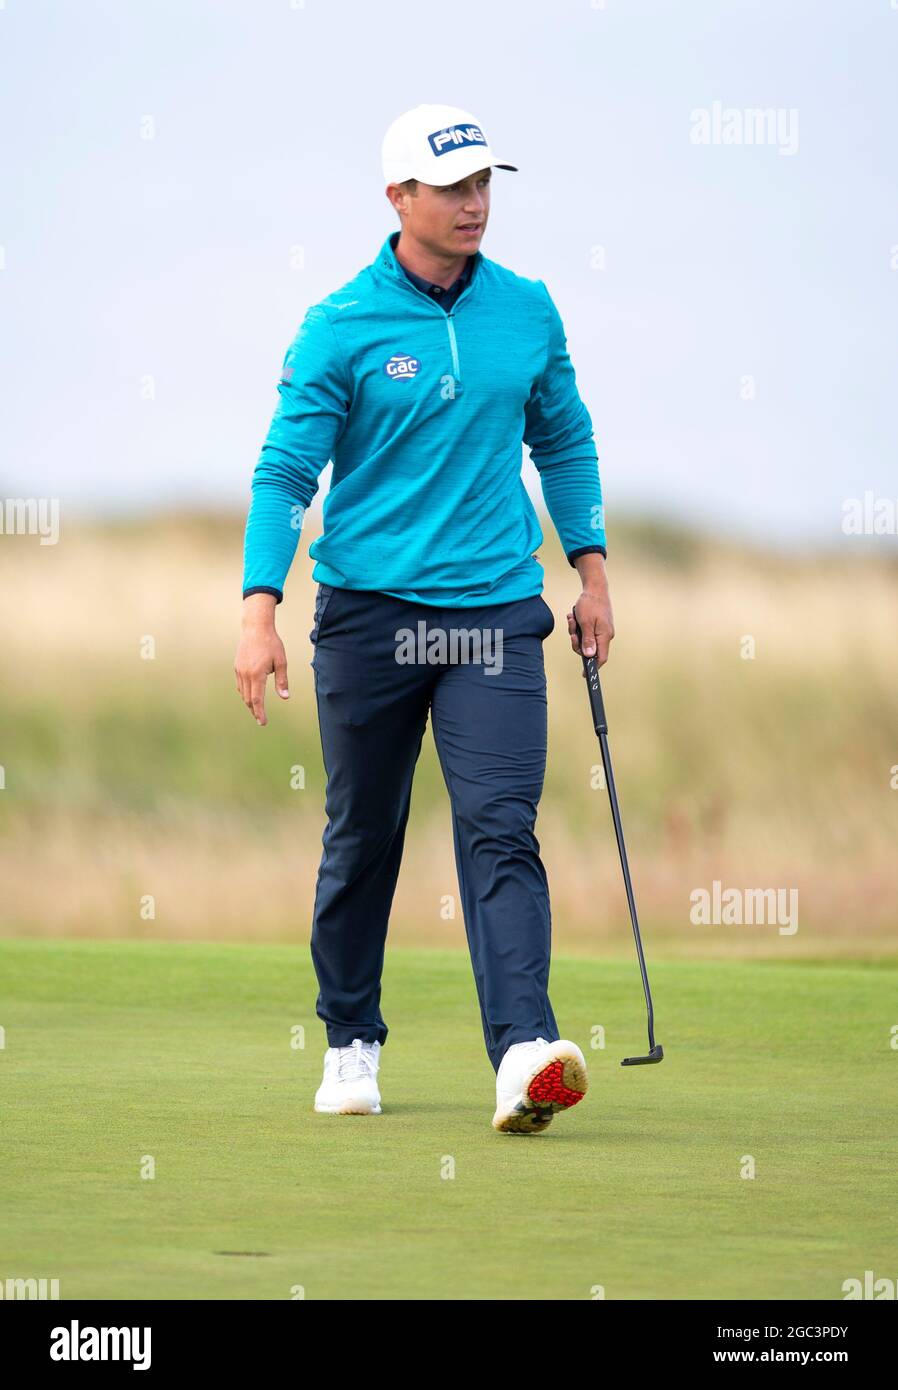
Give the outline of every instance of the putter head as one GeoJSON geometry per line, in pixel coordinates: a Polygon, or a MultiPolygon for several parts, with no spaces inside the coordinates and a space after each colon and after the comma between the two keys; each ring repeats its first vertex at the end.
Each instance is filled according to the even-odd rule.
{"type": "Polygon", "coordinates": [[[628,1058],[622,1060],[621,1065],[625,1066],[642,1065],[658,1063],[663,1059],[664,1054],[662,1044],[656,1044],[648,1055],[628,1058]]]}

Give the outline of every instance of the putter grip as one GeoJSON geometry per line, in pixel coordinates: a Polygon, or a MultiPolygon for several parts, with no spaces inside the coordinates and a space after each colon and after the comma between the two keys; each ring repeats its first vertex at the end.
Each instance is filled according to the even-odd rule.
{"type": "Polygon", "coordinates": [[[582,634],[579,623],[575,618],[575,624],[579,642],[581,646],[581,656],[590,702],[594,727],[596,734],[607,733],[607,724],[599,675],[599,669],[596,655],[588,658],[582,655],[582,634]]]}

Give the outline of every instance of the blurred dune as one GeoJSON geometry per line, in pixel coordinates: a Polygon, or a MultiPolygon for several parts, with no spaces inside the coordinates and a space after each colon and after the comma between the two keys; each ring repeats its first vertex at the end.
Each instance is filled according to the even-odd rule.
{"type": "MultiPolygon", "coordinates": [[[[0,571],[5,597],[2,624],[2,933],[19,934],[307,941],[323,823],[323,776],[309,660],[314,589],[307,552],[313,526],[302,538],[277,621],[290,658],[290,703],[268,696],[269,727],[258,728],[236,694],[232,667],[240,620],[242,517],[165,513],[137,521],[64,523],[59,545],[41,547],[34,536],[2,537],[0,571]],[[152,660],[140,654],[147,637],[156,645],[152,660]]],[[[603,677],[615,768],[641,918],[650,951],[666,954],[883,958],[898,955],[898,793],[891,767],[898,765],[898,562],[866,551],[787,556],[722,542],[660,523],[633,520],[612,526],[609,565],[617,633],[603,677]],[[799,931],[788,937],[772,926],[693,926],[689,893],[716,880],[726,887],[799,889],[799,931]],[[755,642],[754,659],[742,658],[744,639],[755,642]]],[[[550,880],[556,945],[572,952],[624,953],[633,949],[606,795],[594,782],[599,758],[578,661],[569,650],[564,616],[579,590],[546,521],[546,597],[557,619],[546,645],[550,728],[549,762],[538,832],[550,880]]],[[[463,944],[447,798],[429,732],[418,771],[390,939],[418,944],[463,944]]]]}

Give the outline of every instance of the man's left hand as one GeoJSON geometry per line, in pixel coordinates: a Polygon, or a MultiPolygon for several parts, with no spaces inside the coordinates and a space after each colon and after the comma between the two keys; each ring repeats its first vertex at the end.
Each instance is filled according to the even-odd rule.
{"type": "Polygon", "coordinates": [[[582,655],[589,657],[596,655],[599,668],[608,661],[610,643],[614,636],[614,625],[604,559],[600,554],[590,554],[580,558],[576,563],[584,583],[583,591],[574,606],[573,611],[566,614],[572,649],[577,655],[581,654],[581,647],[577,635],[576,622],[579,622],[583,638],[582,655]]]}

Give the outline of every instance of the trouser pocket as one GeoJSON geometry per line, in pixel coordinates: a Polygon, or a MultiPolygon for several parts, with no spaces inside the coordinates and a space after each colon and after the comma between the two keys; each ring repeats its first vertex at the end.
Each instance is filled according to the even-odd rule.
{"type": "Polygon", "coordinates": [[[319,584],[316,596],[313,618],[313,626],[309,636],[312,643],[317,643],[321,628],[322,620],[335,592],[334,586],[319,584]]]}
{"type": "Polygon", "coordinates": [[[542,596],[537,596],[540,607],[548,624],[548,629],[540,633],[541,637],[548,637],[554,631],[555,625],[555,620],[553,612],[542,596]]]}

